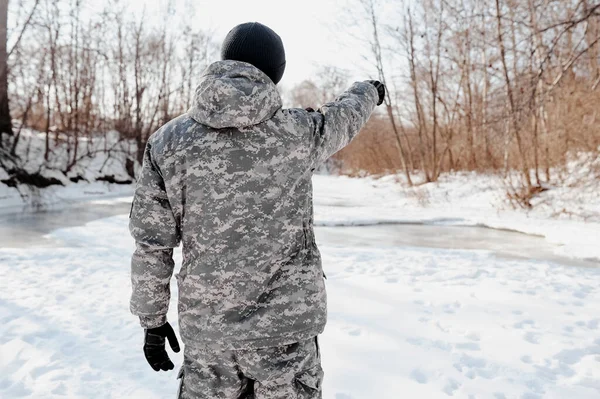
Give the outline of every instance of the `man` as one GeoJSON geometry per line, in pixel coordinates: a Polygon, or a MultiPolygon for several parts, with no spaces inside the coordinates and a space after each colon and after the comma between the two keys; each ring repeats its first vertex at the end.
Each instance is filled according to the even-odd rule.
{"type": "Polygon", "coordinates": [[[326,295],[320,255],[314,240],[311,177],[316,168],[352,140],[369,118],[376,105],[382,103],[385,91],[381,83],[373,81],[356,83],[334,102],[325,105],[317,112],[298,109],[283,109],[276,85],[282,78],[286,63],[282,40],[272,29],[258,23],[247,23],[234,27],[222,45],[222,60],[209,66],[200,80],[193,107],[185,114],[168,123],[149,138],[130,216],[130,230],[137,243],[132,260],[132,313],[138,316],[146,332],[144,352],[154,370],[169,370],[174,367],[165,350],[165,337],[176,352],[180,350],[175,334],[166,318],[170,297],[169,283],[174,269],[173,248],[183,242],[183,265],[176,277],[179,290],[179,327],[185,347],[179,398],[253,398],[260,399],[321,398],[323,376],[317,338],[326,325],[326,295]]]}

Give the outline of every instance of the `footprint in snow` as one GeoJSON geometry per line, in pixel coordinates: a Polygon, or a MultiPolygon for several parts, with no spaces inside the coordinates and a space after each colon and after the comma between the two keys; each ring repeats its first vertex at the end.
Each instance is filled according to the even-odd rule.
{"type": "Polygon", "coordinates": [[[465,336],[470,340],[475,341],[480,341],[480,335],[477,333],[469,333],[469,334],[465,336]]]}
{"type": "Polygon", "coordinates": [[[13,397],[30,397],[30,396],[33,392],[29,389],[27,389],[22,381],[20,381],[10,386],[10,391],[9,391],[13,397]]]}
{"type": "Polygon", "coordinates": [[[518,329],[522,329],[527,325],[532,326],[536,325],[534,321],[530,319],[526,319],[518,322],[514,324],[514,328],[518,329]]]}
{"type": "Polygon", "coordinates": [[[453,314],[456,313],[456,310],[462,307],[461,303],[457,302],[452,302],[454,303],[448,303],[443,305],[444,312],[449,314],[453,314]]]}
{"type": "Polygon", "coordinates": [[[447,383],[445,385],[443,389],[443,390],[447,395],[452,396],[453,396],[457,389],[458,390],[461,386],[461,384],[457,382],[457,381],[453,379],[449,379],[447,383]]]}
{"type": "Polygon", "coordinates": [[[580,291],[578,292],[573,293],[573,296],[580,299],[584,299],[589,295],[587,294],[589,293],[580,291]]]}
{"type": "Polygon", "coordinates": [[[53,389],[51,393],[55,395],[59,395],[62,396],[67,395],[67,389],[64,383],[60,383],[57,387],[53,389]]]}
{"type": "Polygon", "coordinates": [[[463,354],[459,362],[458,362],[453,365],[456,370],[460,372],[465,376],[470,379],[474,379],[477,377],[479,377],[487,379],[491,379],[495,377],[494,367],[489,367],[486,360],[482,358],[477,358],[469,356],[470,355],[463,354]]]}
{"type": "Polygon", "coordinates": [[[428,378],[427,377],[423,372],[418,369],[415,369],[411,372],[410,377],[416,381],[421,384],[425,384],[428,382],[428,378]]]}
{"type": "Polygon", "coordinates": [[[590,329],[594,330],[598,329],[598,328],[600,324],[600,319],[594,319],[589,321],[587,327],[590,329]]]}
{"type": "Polygon", "coordinates": [[[553,357],[563,364],[573,365],[579,362],[586,356],[590,354],[596,353],[600,351],[600,346],[592,346],[592,347],[573,349],[562,350],[553,357]]]}
{"type": "Polygon", "coordinates": [[[53,371],[58,367],[54,364],[49,364],[47,365],[46,365],[34,368],[30,371],[30,374],[33,378],[35,380],[39,379],[40,377],[49,372],[53,371]]]}
{"type": "Polygon", "coordinates": [[[525,340],[530,343],[535,344],[539,344],[540,336],[540,334],[538,334],[531,332],[527,332],[524,337],[525,340]]]}
{"type": "Polygon", "coordinates": [[[452,349],[452,345],[446,342],[439,340],[433,341],[435,340],[428,340],[421,338],[409,338],[405,341],[411,345],[429,349],[433,348],[434,349],[438,349],[449,353],[452,349]]]}
{"type": "Polygon", "coordinates": [[[101,379],[101,374],[99,373],[94,373],[88,372],[79,377],[84,381],[97,381],[101,379]]]}
{"type": "Polygon", "coordinates": [[[337,393],[335,397],[335,399],[353,399],[353,397],[347,394],[343,393],[337,393]]]}
{"type": "Polygon", "coordinates": [[[524,394],[523,393],[522,399],[542,399],[543,397],[539,395],[534,393],[529,392],[524,394]]]}
{"type": "Polygon", "coordinates": [[[472,342],[467,342],[465,343],[460,343],[455,345],[456,348],[459,349],[473,351],[478,351],[480,350],[480,346],[478,343],[472,342]]]}
{"type": "Polygon", "coordinates": [[[347,327],[343,327],[342,330],[351,336],[360,336],[361,334],[362,333],[360,328],[350,327],[352,326],[345,326],[347,327]]]}
{"type": "Polygon", "coordinates": [[[566,332],[570,332],[569,333],[574,331],[574,327],[572,326],[566,326],[564,328],[563,326],[563,330],[566,332]]]}
{"type": "Polygon", "coordinates": [[[532,360],[531,356],[527,355],[523,356],[522,356],[520,360],[524,363],[529,364],[533,363],[532,362],[532,360]]]}

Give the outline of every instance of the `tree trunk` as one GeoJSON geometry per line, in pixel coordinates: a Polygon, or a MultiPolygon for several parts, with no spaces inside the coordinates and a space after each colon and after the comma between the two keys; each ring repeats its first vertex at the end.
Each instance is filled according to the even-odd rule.
{"type": "Polygon", "coordinates": [[[506,53],[503,36],[502,27],[502,19],[500,1],[496,0],[496,7],[497,29],[498,42],[500,49],[500,59],[502,63],[507,94],[509,106],[510,118],[515,137],[517,142],[518,150],[520,157],[520,167],[528,189],[531,189],[532,185],[521,136],[517,116],[517,111],[515,101],[508,70],[506,53]]]}
{"type": "Polygon", "coordinates": [[[385,98],[385,103],[388,115],[393,128],[403,170],[409,186],[413,186],[413,184],[406,160],[406,156],[395,121],[393,110],[392,98],[389,92],[389,87],[385,78],[382,56],[382,48],[379,37],[377,16],[375,10],[375,5],[372,0],[365,4],[373,30],[373,34],[372,38],[371,47],[376,60],[376,64],[380,81],[388,88],[385,98]]]}
{"type": "MultiPolygon", "coordinates": [[[[396,125],[391,103],[386,103],[387,113],[393,128],[396,141],[397,148],[399,152],[401,162],[405,176],[409,185],[412,186],[413,184],[408,167],[406,161],[406,156],[401,142],[399,133],[396,125]]],[[[389,92],[388,95],[389,98],[389,92]]]]}
{"type": "Polygon", "coordinates": [[[8,0],[0,0],[0,149],[2,146],[2,141],[4,133],[12,137],[13,134],[9,105],[8,90],[8,65],[7,42],[7,31],[8,9],[8,0]]]}

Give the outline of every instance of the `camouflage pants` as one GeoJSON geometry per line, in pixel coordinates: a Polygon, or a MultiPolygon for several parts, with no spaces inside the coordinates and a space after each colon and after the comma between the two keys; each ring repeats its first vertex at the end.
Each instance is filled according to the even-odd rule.
{"type": "Polygon", "coordinates": [[[224,351],[206,348],[185,347],[183,365],[179,375],[181,379],[179,399],[321,399],[323,374],[320,362],[320,355],[317,338],[306,341],[281,347],[247,350],[224,351]]]}

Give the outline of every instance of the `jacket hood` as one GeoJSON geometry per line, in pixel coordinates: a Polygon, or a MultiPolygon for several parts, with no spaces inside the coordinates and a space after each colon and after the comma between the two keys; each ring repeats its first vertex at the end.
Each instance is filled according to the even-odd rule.
{"type": "Polygon", "coordinates": [[[282,100],[274,84],[267,75],[249,63],[230,60],[214,62],[203,73],[195,94],[194,103],[188,112],[193,119],[202,124],[217,129],[232,127],[238,128],[255,125],[270,119],[282,106],[282,100]]]}

